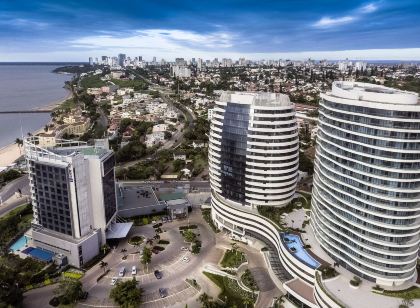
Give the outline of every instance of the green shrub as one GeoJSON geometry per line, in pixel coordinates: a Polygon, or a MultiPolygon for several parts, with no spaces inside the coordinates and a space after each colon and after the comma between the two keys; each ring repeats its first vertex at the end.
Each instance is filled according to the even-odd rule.
{"type": "Polygon", "coordinates": [[[128,243],[132,245],[139,245],[143,243],[144,239],[142,236],[134,236],[129,239],[128,243]]]}
{"type": "Polygon", "coordinates": [[[361,283],[362,282],[360,278],[356,276],[355,275],[351,281],[350,279],[350,284],[353,286],[359,286],[361,283]]]}
{"type": "Polygon", "coordinates": [[[82,273],[74,272],[64,272],[63,275],[65,278],[78,279],[82,278],[83,276],[83,274],[82,273]]]}

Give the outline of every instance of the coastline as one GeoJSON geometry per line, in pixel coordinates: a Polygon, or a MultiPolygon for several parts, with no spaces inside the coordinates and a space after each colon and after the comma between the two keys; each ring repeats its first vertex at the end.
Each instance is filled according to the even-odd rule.
{"type": "MultiPolygon", "coordinates": [[[[15,142],[7,145],[0,148],[0,168],[9,166],[12,164],[23,155],[23,146],[18,146],[15,142]]],[[[72,92],[67,88],[65,88],[67,92],[65,97],[49,103],[41,107],[36,108],[39,109],[51,109],[51,111],[62,104],[67,100],[73,97],[72,92]]],[[[32,132],[35,135],[45,130],[42,127],[32,132]]],[[[47,124],[49,123],[44,123],[47,124]]]]}

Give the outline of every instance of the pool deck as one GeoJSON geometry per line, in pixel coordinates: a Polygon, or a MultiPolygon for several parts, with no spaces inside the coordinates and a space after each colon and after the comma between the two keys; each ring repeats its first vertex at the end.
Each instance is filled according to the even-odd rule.
{"type": "Polygon", "coordinates": [[[297,259],[301,262],[314,269],[318,268],[322,265],[328,263],[317,256],[308,249],[304,248],[305,243],[300,233],[294,232],[288,232],[288,234],[283,233],[281,236],[283,242],[291,254],[297,259]],[[299,243],[293,242],[292,244],[284,239],[290,237],[292,237],[300,241],[299,243]],[[295,252],[291,250],[292,247],[297,248],[295,252]]]}

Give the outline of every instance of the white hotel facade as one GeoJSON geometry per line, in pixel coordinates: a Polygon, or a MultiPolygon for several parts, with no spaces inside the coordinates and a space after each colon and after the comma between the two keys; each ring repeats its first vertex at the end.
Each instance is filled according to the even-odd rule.
{"type": "Polygon", "coordinates": [[[410,287],[417,274],[415,270],[419,245],[420,185],[420,107],[416,94],[364,83],[335,82],[331,91],[321,96],[311,216],[310,223],[297,238],[311,249],[304,248],[303,255],[294,253],[288,245],[288,237],[297,235],[285,230],[269,219],[259,214],[257,208],[261,206],[283,207],[295,197],[298,167],[299,143],[294,107],[286,95],[266,93],[243,93],[224,92],[216,103],[212,116],[209,143],[209,170],[212,193],[212,217],[216,226],[242,238],[255,238],[264,243],[269,250],[265,255],[271,277],[287,294],[287,299],[300,307],[370,307],[373,303],[382,306],[398,300],[373,293],[371,287],[377,284],[390,289],[410,287]],[[363,286],[355,296],[348,282],[355,275],[364,278],[363,286]],[[322,278],[321,269],[334,265],[339,273],[338,277],[328,280],[322,278]]]}

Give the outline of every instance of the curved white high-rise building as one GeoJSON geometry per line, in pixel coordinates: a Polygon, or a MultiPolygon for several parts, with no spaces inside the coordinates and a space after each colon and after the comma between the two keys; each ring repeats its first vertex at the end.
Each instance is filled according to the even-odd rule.
{"type": "Polygon", "coordinates": [[[209,169],[211,186],[214,193],[239,205],[254,208],[258,206],[282,206],[291,201],[294,195],[297,180],[299,147],[298,140],[298,132],[294,106],[286,95],[270,93],[224,92],[216,103],[213,113],[210,133],[209,152],[209,169]]]}
{"type": "Polygon", "coordinates": [[[351,82],[334,82],[331,92],[321,95],[314,177],[311,223],[318,241],[327,253],[340,264],[363,278],[385,285],[397,285],[414,278],[420,239],[420,107],[417,94],[370,84],[351,82]]]}

